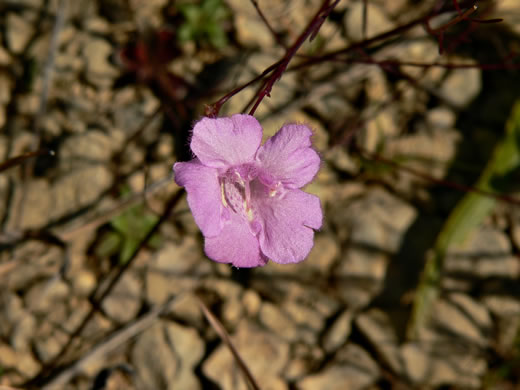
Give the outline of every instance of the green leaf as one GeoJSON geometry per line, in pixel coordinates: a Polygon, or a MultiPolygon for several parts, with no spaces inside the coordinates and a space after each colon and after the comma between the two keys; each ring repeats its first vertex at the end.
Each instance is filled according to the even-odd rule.
{"type": "Polygon", "coordinates": [[[145,207],[141,205],[137,205],[130,208],[112,220],[111,225],[121,238],[121,242],[119,258],[121,263],[126,263],[132,254],[144,238],[157,222],[158,218],[156,215],[146,212],[145,207]]]}
{"type": "Polygon", "coordinates": [[[202,11],[198,6],[190,4],[185,4],[187,5],[182,5],[178,7],[186,20],[188,24],[198,24],[200,20],[202,17],[202,11]]]}
{"type": "MultiPolygon", "coordinates": [[[[421,280],[417,289],[414,301],[411,320],[408,327],[408,337],[413,339],[417,337],[419,330],[429,319],[432,305],[439,295],[440,289],[440,282],[445,256],[449,248],[455,244],[461,244],[475,228],[479,226],[482,222],[492,211],[496,203],[496,198],[473,192],[466,194],[453,210],[444,225],[436,240],[433,250],[427,257],[421,280]]],[[[515,105],[506,126],[504,138],[495,147],[492,156],[477,182],[474,188],[499,195],[510,191],[516,187],[516,182],[509,179],[516,174],[520,168],[520,100],[515,105]]]]}
{"type": "Polygon", "coordinates": [[[122,241],[121,235],[113,231],[111,231],[104,234],[101,238],[99,243],[95,249],[95,254],[100,257],[110,257],[117,253],[121,247],[122,241]]]}
{"type": "Polygon", "coordinates": [[[177,30],[178,37],[181,42],[187,42],[187,41],[195,39],[196,34],[194,29],[191,25],[187,24],[182,24],[177,30]]]}
{"type": "Polygon", "coordinates": [[[202,0],[199,5],[191,4],[182,4],[178,6],[181,13],[184,17],[185,21],[180,25],[177,31],[180,42],[192,40],[202,43],[207,42],[217,48],[222,48],[228,44],[227,35],[220,23],[229,17],[229,11],[221,0],[202,0]]]}
{"type": "Polygon", "coordinates": [[[212,23],[208,23],[206,30],[208,34],[210,42],[214,47],[218,48],[222,48],[226,46],[228,42],[226,34],[217,23],[213,22],[212,23]]]}

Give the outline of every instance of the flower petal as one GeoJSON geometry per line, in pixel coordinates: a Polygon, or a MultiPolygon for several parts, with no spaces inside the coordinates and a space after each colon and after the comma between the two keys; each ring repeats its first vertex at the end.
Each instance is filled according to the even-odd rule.
{"type": "Polygon", "coordinates": [[[268,139],[264,145],[260,147],[257,154],[257,158],[262,164],[265,170],[273,176],[277,180],[281,181],[286,188],[300,188],[310,182],[319,170],[320,162],[320,158],[312,146],[310,138],[312,136],[312,132],[308,126],[296,124],[287,124],[282,127],[274,136],[268,139]]]}
{"type": "Polygon", "coordinates": [[[278,198],[265,198],[259,199],[259,211],[262,227],[259,237],[261,251],[270,259],[278,263],[295,263],[303,260],[309,253],[313,246],[314,229],[320,229],[323,217],[319,198],[299,190],[288,190],[284,195],[278,198]]]}
{"type": "Polygon", "coordinates": [[[247,268],[266,265],[267,259],[260,251],[258,240],[251,232],[247,222],[234,214],[232,213],[231,219],[224,226],[221,232],[218,236],[206,238],[205,243],[205,251],[208,257],[218,262],[229,263],[240,268],[247,268]]]}
{"type": "Polygon", "coordinates": [[[216,168],[228,168],[226,167],[247,163],[252,161],[257,150],[261,143],[262,137],[262,129],[258,121],[253,116],[237,114],[227,118],[204,118],[195,124],[191,144],[191,149],[204,165],[210,166],[216,168]]]}
{"type": "Polygon", "coordinates": [[[174,164],[175,180],[177,184],[186,188],[187,194],[187,200],[195,220],[205,237],[206,236],[214,236],[219,234],[221,230],[221,210],[222,206],[220,190],[220,186],[218,180],[218,173],[216,169],[203,165],[197,158],[188,162],[181,162],[174,164]]]}

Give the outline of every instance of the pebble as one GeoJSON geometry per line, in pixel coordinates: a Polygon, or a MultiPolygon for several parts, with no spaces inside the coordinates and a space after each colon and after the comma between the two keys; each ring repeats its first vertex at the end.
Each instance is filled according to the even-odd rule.
{"type": "MultiPolygon", "coordinates": [[[[370,38],[386,31],[391,30],[394,26],[392,22],[380,7],[369,2],[367,4],[367,15],[366,38],[370,38]]],[[[362,26],[364,2],[353,2],[349,4],[344,20],[344,25],[347,32],[347,36],[354,41],[360,41],[364,38],[362,26]]]]}
{"type": "MultiPolygon", "coordinates": [[[[266,331],[244,318],[239,324],[232,338],[234,345],[255,378],[262,383],[276,383],[275,389],[284,390],[288,387],[279,387],[283,383],[279,378],[289,358],[289,345],[270,331],[266,331]]],[[[242,374],[239,370],[227,346],[221,344],[209,357],[203,364],[202,369],[204,374],[219,385],[223,389],[247,390],[242,374]]]]}
{"type": "Polygon", "coordinates": [[[9,12],[7,15],[6,37],[8,48],[15,54],[21,54],[26,47],[31,37],[34,33],[34,25],[25,18],[13,12],[9,12]]]}

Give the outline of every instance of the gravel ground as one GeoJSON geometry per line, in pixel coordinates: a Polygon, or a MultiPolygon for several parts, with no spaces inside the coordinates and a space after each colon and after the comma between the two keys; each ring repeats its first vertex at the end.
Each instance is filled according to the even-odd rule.
{"type": "MultiPolygon", "coordinates": [[[[520,39],[520,4],[514,0],[482,1],[476,19],[504,18],[501,23],[448,23],[458,15],[456,11],[430,19],[431,35],[422,23],[354,51],[341,61],[319,61],[315,65],[285,72],[254,114],[270,136],[285,122],[307,123],[314,131],[313,142],[322,159],[321,171],[305,190],[321,197],[325,219],[308,259],[296,265],[270,263],[257,269],[238,269],[211,261],[203,253],[203,238],[172,175],[173,162],[192,157],[186,146],[190,128],[208,105],[258,75],[285,55],[322,4],[321,0],[259,0],[259,7],[276,34],[271,33],[251,1],[87,0],[0,0],[0,162],[34,151],[39,152],[0,171],[0,389],[248,389],[244,374],[223,334],[229,334],[231,343],[262,390],[403,389],[514,389],[520,382],[520,207],[512,201],[498,201],[492,211],[469,231],[465,241],[448,247],[440,274],[439,289],[426,320],[409,333],[422,270],[448,217],[465,192],[453,187],[474,185],[502,134],[520,87],[519,70],[486,67],[403,66],[396,63],[507,64],[520,39]],[[439,36],[443,34],[443,55],[439,54],[439,36]]],[[[341,0],[313,40],[302,45],[291,66],[381,34],[429,14],[440,1],[341,0]]],[[[222,116],[241,112],[258,91],[255,84],[230,99],[219,112],[222,116]]],[[[508,195],[519,200],[518,185],[508,195]]],[[[460,1],[464,12],[474,4],[460,1]]]]}

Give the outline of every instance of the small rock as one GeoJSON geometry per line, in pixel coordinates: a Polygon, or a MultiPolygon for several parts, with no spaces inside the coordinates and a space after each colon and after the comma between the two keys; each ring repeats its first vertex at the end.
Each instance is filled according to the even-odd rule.
{"type": "Polygon", "coordinates": [[[367,36],[363,38],[363,28],[362,30],[364,2],[353,2],[350,3],[345,16],[344,23],[348,38],[358,42],[364,38],[370,38],[384,32],[392,29],[394,25],[381,8],[369,2],[367,4],[367,19],[366,32],[367,36]]]}
{"type": "Polygon", "coordinates": [[[196,325],[201,325],[203,322],[203,317],[198,302],[199,300],[194,293],[190,292],[185,292],[178,295],[169,307],[169,311],[176,316],[183,319],[191,324],[196,325]]]}
{"type": "Polygon", "coordinates": [[[68,340],[68,336],[59,331],[49,334],[44,334],[38,333],[35,339],[34,343],[35,351],[37,355],[39,360],[43,362],[47,362],[56,357],[68,340]]]}
{"type": "Polygon", "coordinates": [[[37,361],[31,353],[25,353],[20,355],[15,368],[18,372],[26,378],[31,378],[35,376],[39,372],[41,368],[41,364],[37,361]]]}
{"type": "Polygon", "coordinates": [[[168,0],[133,0],[124,3],[132,10],[139,10],[139,12],[133,12],[132,19],[137,25],[138,30],[142,30],[146,28],[159,28],[165,22],[161,12],[167,7],[168,0]]]}
{"type": "Polygon", "coordinates": [[[222,312],[221,310],[222,319],[223,323],[227,326],[234,328],[239,321],[243,318],[244,309],[241,303],[238,299],[232,299],[228,300],[225,300],[222,306],[222,312]]]}
{"type": "MultiPolygon", "coordinates": [[[[81,299],[77,299],[76,297],[72,297],[67,303],[68,303],[69,312],[66,318],[62,323],[63,328],[65,332],[72,333],[81,323],[92,307],[89,301],[85,298],[81,299]]],[[[99,330],[106,330],[110,326],[109,321],[99,321],[100,318],[104,319],[105,317],[100,315],[96,317],[96,320],[92,323],[98,323],[93,325],[102,325],[97,328],[99,330]]]]}
{"type": "Polygon", "coordinates": [[[515,316],[497,318],[494,322],[496,331],[496,348],[499,353],[503,352],[505,355],[516,348],[517,339],[518,335],[518,331],[520,328],[520,314],[515,316]]]}
{"type": "Polygon", "coordinates": [[[88,80],[97,85],[102,87],[111,85],[112,80],[118,73],[117,69],[108,61],[110,55],[114,52],[114,48],[109,43],[103,39],[97,38],[91,38],[84,47],[83,53],[86,63],[88,80]]]}
{"type": "Polygon", "coordinates": [[[509,279],[517,279],[520,275],[520,263],[516,257],[511,254],[512,249],[510,241],[506,235],[501,231],[491,227],[483,226],[471,232],[467,238],[462,243],[454,245],[450,248],[445,259],[445,270],[448,275],[451,274],[472,275],[477,278],[481,279],[495,277],[499,277],[509,279]]]}
{"type": "Polygon", "coordinates": [[[51,190],[53,202],[49,212],[51,213],[52,219],[56,219],[66,214],[77,210],[89,204],[97,199],[112,183],[112,174],[107,166],[101,165],[91,165],[83,168],[77,169],[54,182],[51,190]]]}
{"type": "Polygon", "coordinates": [[[385,313],[378,309],[372,309],[357,316],[356,320],[356,324],[359,329],[368,340],[381,358],[388,366],[392,368],[393,372],[401,372],[402,370],[399,352],[397,336],[393,327],[389,319],[385,313]]]}
{"type": "Polygon", "coordinates": [[[456,117],[455,113],[451,110],[445,107],[437,107],[428,111],[426,115],[426,119],[428,124],[434,128],[438,128],[445,129],[454,127],[456,121],[456,117]]]}
{"type": "Polygon", "coordinates": [[[24,115],[36,115],[40,107],[40,100],[39,96],[33,93],[24,93],[16,95],[16,104],[17,112],[24,115]]]}
{"type": "Polygon", "coordinates": [[[139,335],[132,350],[131,359],[137,372],[137,380],[138,388],[147,389],[158,389],[173,390],[175,379],[179,374],[180,370],[180,362],[174,350],[170,346],[167,332],[162,323],[157,323],[139,335]]]}
{"type": "Polygon", "coordinates": [[[0,295],[0,305],[1,315],[4,320],[0,322],[0,327],[1,333],[0,333],[3,338],[7,338],[12,328],[26,313],[23,307],[23,302],[21,298],[15,293],[11,292],[6,289],[0,295]]]}
{"type": "Polygon", "coordinates": [[[186,236],[181,241],[180,245],[175,245],[171,243],[165,243],[164,247],[159,252],[152,262],[153,266],[160,270],[165,274],[172,277],[185,274],[196,269],[200,272],[200,266],[204,268],[202,264],[202,254],[200,244],[194,237],[186,236]]]}
{"type": "Polygon", "coordinates": [[[518,10],[518,4],[516,0],[504,0],[497,3],[495,7],[493,7],[493,18],[499,17],[504,19],[504,24],[506,24],[508,28],[511,28],[516,34],[520,34],[520,14],[518,10]]]}
{"type": "MultiPolygon", "coordinates": [[[[232,338],[235,347],[254,377],[261,383],[273,383],[277,385],[274,389],[287,390],[286,385],[281,387],[280,374],[286,365],[289,354],[289,345],[271,332],[264,331],[256,325],[246,320],[242,320],[238,326],[235,334],[232,338]]],[[[203,364],[202,369],[205,375],[218,384],[223,389],[247,390],[242,374],[238,368],[227,346],[221,344],[203,364]]]]}
{"type": "Polygon", "coordinates": [[[255,47],[272,47],[275,42],[272,35],[267,28],[265,24],[259,18],[255,18],[242,12],[236,14],[234,21],[235,26],[239,40],[244,46],[255,47]]]}
{"type": "Polygon", "coordinates": [[[264,302],[260,310],[259,317],[261,322],[278,336],[289,341],[295,341],[298,337],[298,332],[296,326],[287,314],[282,311],[276,306],[270,303],[264,302]]]}
{"type": "Polygon", "coordinates": [[[52,190],[47,179],[38,179],[29,181],[25,188],[17,188],[21,192],[15,195],[21,202],[22,198],[22,191],[25,191],[24,203],[20,210],[21,210],[22,214],[20,221],[20,229],[36,229],[41,227],[48,223],[53,204],[52,203],[52,190]]]}
{"type": "Polygon", "coordinates": [[[284,301],[281,306],[282,310],[289,315],[293,322],[302,328],[306,328],[311,330],[316,333],[321,332],[324,326],[324,319],[321,314],[317,311],[307,306],[297,302],[291,301],[284,301]]]}
{"type": "Polygon", "coordinates": [[[12,60],[12,58],[8,51],[2,46],[0,44],[0,66],[4,66],[6,67],[11,64],[12,60]]]}
{"type": "Polygon", "coordinates": [[[441,87],[441,91],[446,100],[461,108],[465,107],[480,93],[482,85],[481,76],[481,70],[477,68],[472,68],[468,69],[453,69],[448,76],[443,82],[441,87]]]}
{"type": "Polygon", "coordinates": [[[414,343],[408,343],[402,346],[402,360],[406,375],[412,383],[419,387],[428,386],[438,387],[445,385],[466,388],[479,388],[481,385],[481,378],[486,370],[486,364],[484,358],[476,357],[465,350],[458,350],[452,345],[445,347],[443,351],[432,351],[434,345],[430,343],[424,346],[414,343]]]}
{"type": "Polygon", "coordinates": [[[409,5],[407,0],[394,0],[390,2],[384,2],[384,6],[386,11],[391,15],[395,16],[399,16],[409,5]]]}
{"type": "Polygon", "coordinates": [[[236,300],[240,299],[243,289],[240,285],[230,280],[224,279],[205,279],[203,285],[204,287],[217,293],[221,297],[225,300],[236,300]]]}
{"type": "Polygon", "coordinates": [[[242,302],[245,310],[250,317],[256,316],[259,312],[262,304],[261,299],[257,292],[249,289],[244,292],[242,299],[242,302]]]}
{"type": "Polygon", "coordinates": [[[7,119],[6,112],[6,107],[4,106],[0,106],[0,130],[3,129],[3,128],[5,124],[7,119]]]}
{"type": "Polygon", "coordinates": [[[34,336],[36,330],[37,322],[34,316],[27,312],[24,312],[22,315],[14,325],[13,330],[11,337],[10,344],[19,352],[23,352],[30,351],[31,343],[34,336]]]}
{"type": "Polygon", "coordinates": [[[354,344],[348,344],[338,352],[338,360],[326,367],[320,373],[309,375],[297,383],[297,388],[301,390],[342,390],[347,389],[351,390],[364,389],[375,383],[380,375],[377,363],[372,360],[368,353],[358,346],[354,344]]]}
{"type": "Polygon", "coordinates": [[[487,308],[491,311],[490,312],[499,317],[508,318],[520,315],[520,301],[517,297],[502,295],[489,294],[483,297],[482,300],[487,308]]]}
{"type": "Polygon", "coordinates": [[[93,34],[101,34],[99,35],[109,34],[111,26],[110,25],[106,20],[100,17],[92,17],[85,20],[84,24],[84,28],[89,32],[93,34]]]}
{"type": "Polygon", "coordinates": [[[108,297],[103,302],[103,310],[113,319],[119,323],[125,323],[135,318],[141,307],[141,296],[142,286],[138,279],[131,273],[126,273],[121,279],[108,297]]]}
{"type": "Polygon", "coordinates": [[[93,291],[96,286],[97,282],[95,274],[93,272],[83,269],[73,275],[72,286],[75,293],[80,296],[86,297],[93,291]]]}
{"type": "MultiPolygon", "coordinates": [[[[435,177],[444,177],[452,161],[455,157],[461,140],[460,132],[450,127],[443,128],[439,118],[435,118],[435,112],[427,119],[428,125],[434,128],[422,129],[413,134],[405,135],[399,137],[388,141],[385,146],[385,151],[388,155],[396,159],[402,158],[404,156],[415,156],[407,162],[405,166],[426,172],[435,177]]],[[[393,186],[398,188],[400,193],[414,193],[417,186],[423,186],[424,179],[412,176],[406,173],[401,173],[397,181],[393,175],[390,180],[393,186]]],[[[445,121],[448,122],[454,118],[446,118],[445,121]]],[[[437,111],[441,116],[442,110],[437,111]]],[[[445,116],[450,117],[449,112],[445,116]]]]}
{"type": "MultiPolygon", "coordinates": [[[[410,62],[435,63],[438,59],[438,43],[434,40],[427,38],[422,39],[410,39],[402,43],[398,47],[397,52],[391,53],[390,56],[405,59],[410,62]]],[[[428,69],[410,66],[403,66],[402,71],[414,79],[420,80],[421,85],[431,86],[438,85],[446,73],[446,69],[439,67],[432,67],[428,69]]]]}
{"type": "Polygon", "coordinates": [[[9,48],[13,53],[18,54],[22,53],[30,39],[34,33],[34,28],[33,24],[21,16],[13,12],[9,12],[6,17],[7,21],[6,32],[7,43],[9,48]]]}
{"type": "Polygon", "coordinates": [[[199,242],[192,236],[185,236],[180,244],[166,243],[158,252],[151,261],[146,274],[146,292],[148,301],[158,304],[164,303],[169,296],[179,294],[196,286],[196,278],[187,276],[191,271],[196,269],[198,274],[202,274],[209,271],[207,262],[203,262],[202,253],[199,242]]]}
{"type": "MultiPolygon", "coordinates": [[[[303,12],[294,12],[294,10],[311,9],[319,9],[319,3],[314,0],[306,0],[305,2],[297,0],[290,3],[273,0],[263,0],[259,5],[266,18],[277,31],[288,31],[290,41],[296,38],[295,34],[299,34],[303,29],[307,22],[303,12]]],[[[227,1],[234,15],[235,28],[237,29],[237,37],[245,46],[258,46],[262,48],[272,48],[275,43],[274,38],[265,25],[260,19],[257,12],[251,3],[238,0],[227,1]]]]}
{"type": "Polygon", "coordinates": [[[436,329],[444,330],[446,334],[456,335],[459,340],[462,344],[475,344],[481,347],[487,346],[489,342],[489,337],[492,327],[492,321],[487,309],[475,301],[467,295],[457,293],[453,293],[445,300],[438,300],[434,305],[432,315],[432,326],[436,329]]]}
{"type": "Polygon", "coordinates": [[[330,267],[337,258],[340,251],[338,243],[329,235],[321,234],[317,234],[314,242],[314,246],[305,262],[301,266],[313,268],[320,273],[325,274],[329,271],[330,267]]]}
{"type": "Polygon", "coordinates": [[[2,342],[0,342],[0,366],[4,369],[12,368],[15,367],[18,360],[18,355],[15,349],[14,349],[9,345],[2,342]]]}
{"type": "Polygon", "coordinates": [[[351,326],[353,317],[353,313],[348,310],[344,310],[332,324],[325,332],[323,339],[323,345],[324,349],[328,354],[336,350],[344,344],[347,340],[350,334],[351,330],[351,326]]]}
{"type": "Polygon", "coordinates": [[[11,96],[11,88],[13,83],[11,78],[5,73],[4,72],[0,72],[0,106],[3,106],[10,102],[11,96]]]}
{"type": "Polygon", "coordinates": [[[340,230],[339,234],[341,238],[350,238],[354,246],[371,248],[370,253],[381,251],[383,253],[393,253],[398,250],[402,239],[402,234],[413,221],[417,214],[414,208],[386,191],[376,188],[367,192],[365,196],[354,202],[349,201],[346,207],[342,204],[337,213],[331,213],[331,220],[340,230]]]}
{"type": "Polygon", "coordinates": [[[179,363],[179,368],[178,372],[170,386],[171,388],[180,389],[200,389],[200,385],[194,373],[194,368],[199,362],[203,356],[205,348],[204,343],[195,329],[184,327],[175,323],[166,323],[165,327],[168,343],[174,351],[179,363]]]}
{"type": "Polygon", "coordinates": [[[13,291],[17,291],[25,289],[36,281],[48,278],[49,279],[54,278],[59,272],[60,268],[63,264],[63,255],[62,250],[54,246],[34,241],[26,243],[13,253],[13,258],[29,259],[38,258],[38,262],[28,261],[18,262],[16,272],[9,273],[9,277],[4,279],[4,287],[13,291]]]}
{"type": "Polygon", "coordinates": [[[400,130],[396,122],[396,117],[395,109],[388,109],[380,112],[368,120],[366,121],[364,130],[361,134],[360,140],[363,144],[363,148],[369,152],[374,153],[383,145],[390,140],[395,138],[399,134],[400,130]]]}
{"type": "Polygon", "coordinates": [[[67,138],[60,148],[60,161],[66,163],[71,166],[78,165],[78,162],[85,164],[85,163],[92,164],[92,162],[108,162],[112,153],[117,146],[113,143],[111,138],[102,132],[97,130],[90,130],[83,134],[78,134],[67,138]]]}
{"type": "Polygon", "coordinates": [[[62,301],[70,296],[70,288],[64,281],[60,279],[52,279],[49,281],[40,282],[32,286],[25,296],[26,307],[32,312],[44,314],[58,301],[62,301]]]}

